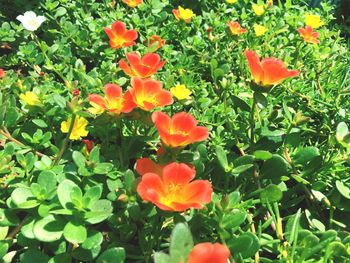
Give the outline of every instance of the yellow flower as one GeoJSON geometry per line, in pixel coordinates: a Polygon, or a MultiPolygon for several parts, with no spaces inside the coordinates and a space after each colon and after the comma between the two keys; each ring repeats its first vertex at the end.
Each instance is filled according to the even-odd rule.
{"type": "Polygon", "coordinates": [[[273,0],[267,0],[267,4],[268,6],[272,6],[273,4],[273,0]]]}
{"type": "Polygon", "coordinates": [[[195,15],[191,9],[184,9],[183,7],[179,6],[178,9],[175,9],[172,11],[174,15],[177,20],[183,19],[186,22],[190,22],[191,18],[195,16],[195,15]]]}
{"type": "Polygon", "coordinates": [[[305,17],[305,22],[307,26],[310,26],[315,29],[320,27],[324,25],[324,24],[321,20],[319,15],[315,15],[307,14],[305,17]]]}
{"type": "Polygon", "coordinates": [[[185,87],[187,86],[180,84],[182,85],[176,85],[176,86],[171,88],[170,91],[174,97],[175,96],[178,100],[181,100],[188,99],[192,93],[190,90],[185,87]]]}
{"type": "Polygon", "coordinates": [[[254,13],[258,16],[260,16],[264,14],[265,13],[265,9],[264,5],[253,4],[252,6],[254,13]]]}
{"type": "MultiPolygon", "coordinates": [[[[69,139],[73,140],[77,140],[88,135],[88,131],[85,129],[88,123],[88,122],[85,118],[77,116],[74,122],[73,128],[71,133],[69,139]]],[[[63,121],[61,124],[61,131],[64,133],[68,133],[71,123],[72,119],[70,116],[67,121],[63,121]]]]}
{"type": "Polygon", "coordinates": [[[260,36],[264,35],[267,31],[267,28],[264,26],[256,24],[255,23],[253,27],[254,27],[255,34],[256,36],[260,36]]]}
{"type": "Polygon", "coordinates": [[[226,0],[226,2],[231,4],[234,3],[238,2],[238,0],[226,0]]]}
{"type": "Polygon", "coordinates": [[[36,105],[37,106],[41,105],[40,101],[38,97],[34,92],[28,91],[25,94],[21,93],[19,97],[24,103],[32,106],[36,105]]]}

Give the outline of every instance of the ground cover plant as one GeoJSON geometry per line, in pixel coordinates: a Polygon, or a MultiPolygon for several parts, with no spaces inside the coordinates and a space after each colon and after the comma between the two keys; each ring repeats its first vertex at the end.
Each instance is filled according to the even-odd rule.
{"type": "Polygon", "coordinates": [[[45,263],[88,262],[223,263],[232,262],[350,262],[350,204],[349,155],[350,149],[349,112],[350,56],[346,26],[336,23],[335,15],[339,10],[333,1],[296,1],[200,0],[192,1],[148,0],[68,0],[6,1],[0,3],[0,250],[1,262],[45,263]]]}

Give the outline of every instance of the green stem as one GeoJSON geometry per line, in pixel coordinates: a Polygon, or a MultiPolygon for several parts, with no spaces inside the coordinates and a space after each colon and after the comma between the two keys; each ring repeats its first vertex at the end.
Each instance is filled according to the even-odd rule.
{"type": "Polygon", "coordinates": [[[255,113],[256,103],[255,92],[253,95],[253,101],[250,113],[250,117],[249,121],[250,127],[250,148],[252,148],[254,144],[254,139],[255,119],[255,113]]]}
{"type": "Polygon", "coordinates": [[[58,155],[55,160],[54,165],[57,165],[61,159],[64,153],[70,139],[69,139],[73,129],[76,117],[75,113],[73,113],[72,116],[70,125],[69,129],[62,146],[58,155]]]}

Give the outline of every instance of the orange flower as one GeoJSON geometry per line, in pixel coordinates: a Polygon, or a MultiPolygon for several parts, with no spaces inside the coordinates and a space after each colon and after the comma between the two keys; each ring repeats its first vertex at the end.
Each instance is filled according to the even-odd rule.
{"type": "Polygon", "coordinates": [[[138,6],[139,5],[143,3],[143,0],[122,0],[124,3],[128,5],[128,6],[133,8],[138,6]]]}
{"type": "Polygon", "coordinates": [[[130,46],[135,45],[135,41],[138,37],[138,33],[134,30],[126,30],[126,28],[124,23],[120,21],[117,21],[112,24],[112,29],[105,27],[104,30],[105,32],[108,36],[110,40],[110,44],[111,48],[115,49],[123,47],[126,47],[130,46]]]}
{"type": "Polygon", "coordinates": [[[162,89],[162,82],[151,79],[131,78],[131,84],[132,88],[126,92],[124,97],[128,104],[130,103],[135,105],[145,111],[149,111],[159,106],[164,106],[172,104],[173,100],[172,96],[170,92],[162,89]]]}
{"type": "Polygon", "coordinates": [[[165,61],[161,61],[159,55],[154,53],[149,53],[145,55],[141,58],[138,54],[134,53],[127,53],[126,56],[127,59],[130,64],[130,67],[122,58],[119,62],[119,66],[124,72],[126,74],[132,77],[148,78],[149,77],[155,74],[165,63],[165,61]]]}
{"type": "Polygon", "coordinates": [[[105,84],[105,93],[106,97],[104,98],[97,94],[90,94],[88,97],[89,102],[93,107],[89,109],[90,113],[99,114],[105,111],[108,111],[114,114],[118,115],[122,113],[127,113],[133,110],[135,105],[126,101],[122,95],[122,89],[118,85],[114,84],[105,84]]]}
{"type": "Polygon", "coordinates": [[[230,253],[229,249],[225,246],[221,244],[217,243],[212,244],[212,243],[207,242],[209,243],[201,243],[196,245],[189,254],[187,263],[213,263],[211,262],[220,263],[227,263],[230,253]]]}
{"type": "Polygon", "coordinates": [[[205,127],[197,126],[197,120],[190,114],[184,112],[176,113],[171,119],[166,113],[160,112],[154,112],[152,115],[152,120],[155,125],[157,129],[161,139],[164,144],[170,147],[183,147],[189,144],[196,142],[202,141],[207,139],[208,135],[208,129],[205,127]]]}
{"type": "Polygon", "coordinates": [[[228,25],[230,30],[233,35],[240,35],[247,32],[247,30],[241,27],[241,25],[236,21],[232,22],[228,21],[227,24],[228,25]]]}
{"type": "Polygon", "coordinates": [[[264,59],[260,62],[259,56],[253,51],[247,50],[245,53],[246,58],[247,58],[251,74],[254,81],[257,85],[264,86],[268,86],[275,85],[280,83],[284,80],[290,77],[294,77],[299,74],[299,70],[288,70],[285,65],[283,61],[280,60],[273,57],[264,59]]]}
{"type": "Polygon", "coordinates": [[[151,36],[148,40],[148,46],[150,49],[151,47],[153,51],[155,51],[159,49],[163,46],[165,45],[166,41],[167,40],[162,39],[161,36],[157,35],[155,35],[151,36]]]}
{"type": "Polygon", "coordinates": [[[212,196],[212,190],[211,183],[206,180],[196,180],[191,182],[195,176],[195,170],[184,163],[177,163],[173,162],[164,167],[162,177],[158,174],[150,172],[143,175],[140,182],[137,187],[137,191],[143,200],[153,203],[162,210],[175,211],[184,211],[191,208],[201,209],[207,203],[211,202],[212,196]]]}
{"type": "Polygon", "coordinates": [[[310,26],[305,26],[305,28],[298,28],[298,31],[300,35],[304,40],[306,42],[315,44],[319,44],[321,42],[317,39],[319,38],[319,33],[315,31],[312,30],[314,29],[310,26]]]}
{"type": "Polygon", "coordinates": [[[0,69],[0,78],[4,78],[6,74],[5,75],[5,71],[1,68],[0,69]]]}

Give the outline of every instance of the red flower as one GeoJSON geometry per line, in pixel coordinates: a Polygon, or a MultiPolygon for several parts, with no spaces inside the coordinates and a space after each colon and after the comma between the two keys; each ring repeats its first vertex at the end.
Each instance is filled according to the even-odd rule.
{"type": "Polygon", "coordinates": [[[126,47],[130,46],[135,45],[135,41],[138,37],[138,33],[134,30],[126,30],[126,28],[124,23],[120,21],[117,21],[112,24],[112,29],[105,27],[104,30],[105,32],[108,36],[110,40],[110,44],[111,48],[115,49],[123,47],[126,47]]]}
{"type": "Polygon", "coordinates": [[[125,100],[129,103],[133,104],[145,111],[149,111],[159,106],[164,106],[169,105],[173,103],[172,94],[168,91],[162,89],[162,82],[151,79],[131,78],[131,84],[132,88],[125,93],[125,100]]]}
{"type": "Polygon", "coordinates": [[[152,120],[156,127],[163,143],[170,147],[183,147],[189,144],[207,139],[208,135],[208,129],[205,127],[197,126],[197,120],[190,114],[184,112],[176,113],[171,119],[166,113],[160,112],[154,112],[152,115],[152,120]]]}
{"type": "Polygon", "coordinates": [[[261,62],[258,56],[254,51],[247,50],[245,53],[246,58],[247,58],[251,74],[254,81],[257,85],[264,86],[268,86],[275,85],[280,83],[284,80],[290,77],[294,77],[299,74],[299,70],[288,70],[285,65],[283,61],[280,60],[273,57],[269,58],[265,58],[261,62]]]}
{"type": "Polygon", "coordinates": [[[79,96],[80,94],[80,92],[78,88],[75,88],[72,93],[73,93],[73,96],[79,96]]]}
{"type": "Polygon", "coordinates": [[[240,35],[247,32],[247,30],[241,27],[239,23],[236,21],[232,22],[228,21],[227,24],[228,25],[230,30],[233,35],[240,35]]]}
{"type": "Polygon", "coordinates": [[[230,253],[229,249],[225,246],[221,244],[217,243],[211,244],[213,243],[201,243],[194,246],[188,257],[187,263],[227,263],[230,255],[230,253]]]}
{"type": "Polygon", "coordinates": [[[90,113],[99,114],[104,111],[108,111],[114,114],[118,115],[122,113],[127,113],[132,111],[135,105],[126,101],[122,95],[122,89],[118,85],[114,84],[105,84],[105,93],[106,97],[104,98],[97,94],[90,94],[88,97],[89,102],[93,107],[89,109],[90,113]]]}
{"type": "Polygon", "coordinates": [[[165,45],[166,41],[167,40],[162,39],[161,36],[157,35],[155,35],[151,36],[148,40],[148,46],[154,51],[158,50],[160,48],[165,45]]]}
{"type": "Polygon", "coordinates": [[[5,71],[1,68],[0,69],[0,78],[4,78],[6,74],[5,75],[5,71]]]}
{"type": "Polygon", "coordinates": [[[134,53],[127,53],[126,56],[127,59],[130,64],[130,67],[122,58],[119,62],[119,66],[124,72],[126,74],[132,77],[148,78],[149,77],[155,74],[165,63],[165,61],[161,61],[159,55],[153,53],[149,53],[145,55],[141,58],[138,54],[134,53]]]}
{"type": "Polygon", "coordinates": [[[201,209],[207,203],[211,202],[212,196],[212,188],[210,182],[206,180],[196,180],[191,182],[195,176],[195,170],[184,163],[174,163],[169,164],[164,167],[162,176],[156,173],[147,173],[143,175],[140,182],[137,187],[137,191],[143,200],[153,203],[162,210],[175,211],[184,211],[191,208],[201,209]]]}
{"type": "Polygon", "coordinates": [[[310,26],[305,26],[305,28],[298,28],[298,31],[300,35],[304,40],[306,42],[315,44],[319,44],[321,42],[317,39],[319,38],[319,33],[315,31],[312,30],[314,29],[310,26]]]}
{"type": "Polygon", "coordinates": [[[92,140],[84,139],[81,141],[85,144],[86,148],[86,153],[88,153],[88,155],[94,146],[94,142],[92,140]]]}

